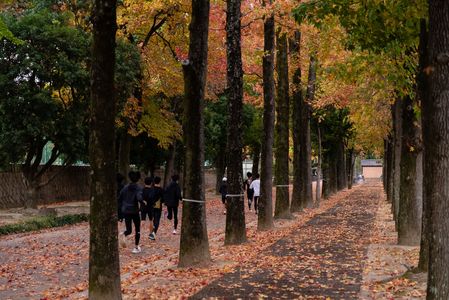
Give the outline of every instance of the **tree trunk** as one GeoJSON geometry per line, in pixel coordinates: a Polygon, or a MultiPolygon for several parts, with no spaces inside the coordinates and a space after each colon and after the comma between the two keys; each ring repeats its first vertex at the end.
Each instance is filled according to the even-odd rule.
{"type": "Polygon", "coordinates": [[[208,0],[192,0],[191,22],[189,28],[190,33],[189,54],[189,60],[183,62],[185,98],[184,105],[184,115],[183,126],[185,151],[184,170],[184,197],[189,200],[183,202],[179,261],[178,266],[183,267],[210,262],[210,255],[206,222],[206,212],[204,186],[204,116],[203,112],[204,108],[205,85],[207,70],[207,62],[209,15],[210,4],[208,0]]]}
{"type": "Polygon", "coordinates": [[[301,103],[303,102],[303,98],[301,82],[300,51],[300,47],[301,33],[298,31],[295,32],[295,37],[292,49],[295,61],[297,67],[293,76],[293,88],[292,119],[293,129],[292,127],[293,135],[293,188],[291,204],[291,211],[296,212],[301,211],[303,208],[300,195],[301,185],[301,164],[300,147],[302,131],[301,122],[301,103]]]}
{"type": "Polygon", "coordinates": [[[397,229],[397,222],[399,211],[400,185],[400,164],[401,158],[402,136],[402,119],[401,115],[402,109],[402,99],[397,99],[393,106],[393,117],[394,139],[394,154],[393,185],[392,206],[393,214],[395,222],[397,229]]]}
{"type": "Polygon", "coordinates": [[[330,154],[330,158],[329,163],[330,163],[329,172],[330,190],[330,194],[336,194],[338,191],[338,177],[337,160],[335,156],[335,155],[330,154]]]}
{"type": "Polygon", "coordinates": [[[317,173],[316,192],[316,206],[319,207],[321,199],[321,164],[322,158],[321,139],[321,132],[319,124],[319,122],[318,121],[317,127],[318,147],[318,156],[317,173]]]}
{"type": "Polygon", "coordinates": [[[291,218],[289,194],[289,118],[290,114],[289,110],[289,87],[288,54],[287,37],[286,33],[281,33],[279,28],[276,38],[277,44],[277,64],[278,83],[276,112],[276,136],[275,143],[276,147],[275,156],[275,179],[276,187],[275,218],[291,218]]]}
{"type": "Polygon", "coordinates": [[[308,83],[307,87],[306,98],[301,104],[301,123],[302,133],[300,136],[300,151],[301,179],[300,192],[301,202],[303,207],[309,207],[313,206],[312,189],[312,180],[311,157],[310,119],[311,114],[310,109],[310,105],[314,99],[317,63],[315,57],[311,55],[310,59],[308,83]]]}
{"type": "Polygon", "coordinates": [[[171,176],[175,174],[175,170],[176,152],[176,141],[171,145],[170,145],[168,150],[169,152],[165,170],[164,179],[164,187],[167,187],[170,182],[170,180],[171,176]]]}
{"type": "Polygon", "coordinates": [[[410,96],[403,98],[402,105],[402,122],[403,126],[402,137],[400,186],[400,198],[398,218],[398,243],[401,245],[418,245],[420,241],[422,222],[422,169],[421,136],[420,130],[421,126],[413,108],[414,103],[410,96]]]}
{"type": "Polygon", "coordinates": [[[227,211],[226,218],[225,241],[225,245],[240,244],[246,241],[246,232],[244,208],[243,178],[242,171],[242,126],[243,118],[242,114],[243,106],[243,76],[241,46],[241,0],[227,0],[226,28],[227,44],[227,83],[228,111],[229,119],[228,124],[227,147],[227,155],[228,194],[230,194],[226,199],[226,207],[227,211]]]}
{"type": "Polygon", "coordinates": [[[40,194],[39,183],[32,181],[26,180],[26,191],[25,195],[26,198],[24,203],[24,207],[27,208],[37,209],[40,198],[40,194]]]}
{"type": "Polygon", "coordinates": [[[274,63],[275,31],[274,14],[265,17],[264,24],[264,44],[263,69],[263,84],[264,102],[263,129],[264,129],[261,158],[261,181],[258,220],[258,230],[265,230],[273,227],[272,189],[272,176],[273,152],[275,107],[274,102],[274,63]]]}
{"type": "Polygon", "coordinates": [[[119,152],[119,156],[118,171],[125,177],[125,181],[127,181],[130,168],[129,169],[130,162],[130,158],[131,144],[132,138],[130,134],[128,133],[126,129],[125,130],[120,136],[119,152]]]}
{"type": "Polygon", "coordinates": [[[347,152],[346,162],[347,168],[347,185],[348,189],[352,189],[353,180],[353,176],[354,164],[355,163],[354,158],[354,150],[353,148],[349,148],[347,152]]]}
{"type": "Polygon", "coordinates": [[[91,123],[89,148],[91,171],[90,224],[89,271],[89,299],[121,299],[120,273],[118,245],[116,185],[115,175],[116,171],[115,160],[115,130],[116,100],[114,86],[116,15],[116,0],[96,0],[92,9],[93,37],[91,68],[91,123]]]}
{"type": "Polygon", "coordinates": [[[253,157],[252,174],[254,175],[259,173],[260,154],[260,146],[259,146],[254,149],[253,157]]]}
{"type": "Polygon", "coordinates": [[[327,153],[323,155],[323,181],[323,198],[326,199],[330,197],[331,193],[330,171],[330,157],[328,153],[327,153]]]}
{"type": "MultiPolygon", "coordinates": [[[[422,103],[427,100],[424,98],[428,96],[428,86],[426,83],[426,78],[425,69],[427,66],[427,60],[428,34],[426,20],[421,18],[420,25],[420,40],[418,49],[419,55],[419,72],[417,78],[417,94],[422,105],[422,103]]],[[[429,247],[430,237],[429,222],[430,218],[426,195],[425,189],[424,178],[423,179],[422,220],[419,261],[417,269],[423,272],[428,272],[429,258],[429,247]]],[[[423,149],[423,177],[425,173],[424,169],[426,158],[425,159],[426,152],[424,146],[423,149]]],[[[421,126],[423,122],[421,113],[421,126]]]]}
{"type": "Polygon", "coordinates": [[[394,160],[394,146],[393,139],[391,135],[389,135],[388,139],[387,164],[387,201],[392,204],[393,190],[393,180],[394,160]]]}
{"type": "Polygon", "coordinates": [[[343,142],[342,140],[338,142],[337,149],[337,163],[336,161],[337,169],[337,188],[339,191],[345,189],[347,186],[347,177],[346,168],[345,151],[345,147],[343,142]]]}
{"type": "Polygon", "coordinates": [[[425,172],[424,178],[425,182],[426,200],[428,204],[430,228],[430,243],[427,299],[449,299],[449,217],[449,124],[449,13],[449,2],[440,0],[429,0],[429,21],[428,60],[430,72],[427,73],[428,77],[427,85],[429,89],[428,96],[423,98],[423,134],[426,160],[424,168],[425,172]]]}

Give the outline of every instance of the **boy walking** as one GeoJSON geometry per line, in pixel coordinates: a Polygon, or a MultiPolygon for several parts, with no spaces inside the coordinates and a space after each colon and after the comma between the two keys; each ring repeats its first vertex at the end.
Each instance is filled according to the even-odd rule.
{"type": "Polygon", "coordinates": [[[134,224],[135,230],[135,246],[131,253],[140,253],[141,249],[139,245],[140,237],[140,227],[141,223],[139,213],[139,204],[143,205],[142,204],[142,190],[137,183],[140,178],[140,172],[131,171],[128,175],[131,183],[125,186],[120,192],[118,202],[119,200],[119,206],[121,209],[122,216],[125,221],[126,230],[122,235],[122,244],[126,247],[126,237],[132,233],[132,224],[134,224]]]}
{"type": "Polygon", "coordinates": [[[175,234],[177,233],[178,217],[178,210],[179,202],[182,201],[181,190],[178,183],[179,177],[178,175],[174,175],[170,178],[172,179],[170,183],[166,189],[164,193],[164,202],[167,207],[168,215],[167,217],[169,221],[174,217],[174,229],[172,233],[175,234]]]}
{"type": "Polygon", "coordinates": [[[227,186],[227,178],[225,177],[223,177],[222,182],[220,186],[219,191],[222,197],[222,202],[225,207],[223,214],[226,214],[226,204],[227,186]]]}
{"type": "Polygon", "coordinates": [[[156,238],[156,234],[158,230],[160,222],[160,220],[162,212],[163,194],[164,192],[160,185],[161,179],[160,177],[156,176],[154,179],[154,184],[151,190],[150,195],[150,203],[152,203],[153,219],[153,230],[150,234],[148,239],[155,240],[156,238]]]}
{"type": "Polygon", "coordinates": [[[250,188],[250,186],[252,182],[252,177],[253,177],[251,172],[247,172],[247,178],[244,183],[244,188],[247,192],[248,203],[249,211],[251,211],[251,207],[253,200],[254,194],[254,190],[250,188]]]}
{"type": "Polygon", "coordinates": [[[255,179],[251,182],[250,187],[250,189],[253,189],[254,193],[254,206],[255,212],[257,215],[258,211],[258,202],[260,195],[260,176],[259,174],[255,174],[254,177],[255,179]]]}

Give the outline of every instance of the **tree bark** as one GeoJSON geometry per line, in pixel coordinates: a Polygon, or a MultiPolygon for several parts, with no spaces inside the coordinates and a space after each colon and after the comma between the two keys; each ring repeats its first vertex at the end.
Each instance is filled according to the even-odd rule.
{"type": "MultiPolygon", "coordinates": [[[[425,69],[427,66],[427,60],[428,34],[426,20],[421,18],[420,25],[420,40],[418,49],[419,55],[419,72],[417,78],[417,94],[422,105],[428,95],[428,86],[426,83],[426,78],[425,69]]],[[[430,219],[428,205],[426,200],[426,196],[424,178],[423,178],[422,221],[419,262],[418,265],[418,270],[424,272],[428,272],[429,258],[429,243],[430,239],[429,222],[430,219]]],[[[423,146],[423,177],[425,172],[424,169],[426,160],[425,155],[425,149],[423,146]]],[[[423,122],[421,113],[421,126],[423,122]]]]}
{"type": "Polygon", "coordinates": [[[244,208],[243,178],[242,169],[242,127],[243,117],[242,113],[243,107],[243,76],[241,46],[241,0],[227,0],[226,28],[227,46],[227,82],[228,112],[229,118],[228,124],[227,147],[227,155],[228,194],[230,194],[226,199],[226,206],[227,212],[226,216],[225,245],[240,244],[246,241],[246,232],[244,208]]]}
{"type": "Polygon", "coordinates": [[[398,243],[402,245],[418,245],[420,241],[422,222],[422,160],[420,123],[415,113],[413,100],[408,96],[403,99],[402,104],[402,121],[403,127],[402,136],[401,159],[400,168],[401,166],[400,183],[400,199],[398,217],[398,243]]]}
{"type": "Polygon", "coordinates": [[[289,192],[289,118],[290,114],[289,101],[289,85],[288,54],[287,36],[285,32],[281,33],[279,28],[276,36],[277,46],[277,72],[278,76],[276,114],[275,164],[275,179],[276,187],[275,218],[291,218],[289,192]]]}
{"type": "Polygon", "coordinates": [[[347,168],[347,185],[348,189],[352,189],[353,179],[353,173],[355,160],[354,162],[354,150],[353,148],[349,148],[347,152],[346,162],[347,168]]]}
{"type": "Polygon", "coordinates": [[[300,136],[300,153],[301,177],[300,192],[301,202],[303,207],[313,207],[312,186],[311,152],[310,122],[311,110],[310,106],[314,99],[316,79],[317,62],[315,56],[311,55],[310,58],[308,82],[305,101],[301,102],[301,123],[302,133],[300,136]]]}
{"type": "Polygon", "coordinates": [[[176,140],[171,146],[170,144],[168,151],[169,151],[168,156],[168,158],[166,162],[166,166],[164,174],[164,187],[167,187],[170,182],[170,180],[171,176],[175,174],[176,151],[176,140]]]}
{"type": "Polygon", "coordinates": [[[263,84],[264,102],[263,125],[264,132],[262,141],[261,166],[261,181],[258,218],[258,230],[265,230],[273,227],[272,186],[273,145],[274,139],[274,111],[275,107],[274,100],[274,58],[275,36],[275,31],[274,14],[265,17],[264,24],[264,44],[263,69],[263,84]]]}
{"type": "Polygon", "coordinates": [[[222,179],[225,174],[226,170],[226,151],[222,151],[224,152],[220,152],[218,156],[215,160],[215,164],[216,184],[216,194],[217,194],[221,193],[219,191],[221,185],[222,179]]]}
{"type": "Polygon", "coordinates": [[[206,222],[206,208],[204,186],[204,172],[203,168],[204,162],[204,103],[207,62],[209,15],[210,4],[208,0],[192,0],[191,22],[189,26],[190,36],[188,61],[183,61],[185,98],[184,105],[184,115],[183,126],[185,151],[184,170],[184,197],[199,202],[187,201],[183,202],[179,261],[178,266],[183,267],[201,264],[210,262],[210,255],[206,222]]]}
{"type": "Polygon", "coordinates": [[[330,157],[328,153],[325,153],[323,156],[323,198],[326,199],[330,197],[331,193],[331,189],[330,172],[330,157]]]}
{"type": "Polygon", "coordinates": [[[258,147],[254,149],[253,157],[252,174],[254,175],[259,173],[260,154],[260,146],[258,146],[258,147]]]}
{"type": "Polygon", "coordinates": [[[301,211],[303,207],[300,194],[301,184],[301,164],[300,147],[302,131],[301,120],[301,103],[303,102],[303,98],[301,80],[300,51],[301,32],[296,31],[292,50],[296,64],[296,69],[293,76],[293,99],[292,103],[293,145],[293,189],[291,203],[291,211],[296,212],[301,211]]]}
{"type": "Polygon", "coordinates": [[[393,118],[394,140],[394,150],[393,158],[394,162],[393,171],[393,180],[392,209],[395,222],[397,229],[397,224],[399,211],[400,187],[400,164],[401,158],[402,136],[402,108],[402,99],[397,99],[393,106],[393,118]]]}
{"type": "Polygon", "coordinates": [[[338,142],[337,149],[337,163],[336,161],[337,169],[337,187],[339,191],[345,189],[347,186],[347,178],[345,152],[345,147],[343,142],[342,140],[338,142]]]}
{"type": "Polygon", "coordinates": [[[321,139],[321,132],[319,123],[318,121],[317,128],[318,148],[318,155],[317,174],[316,193],[316,206],[319,207],[321,199],[321,170],[322,158],[321,139]]]}
{"type": "Polygon", "coordinates": [[[426,159],[424,169],[426,199],[428,203],[430,227],[430,245],[427,299],[449,299],[449,217],[449,124],[449,5],[449,1],[437,0],[429,0],[429,25],[428,54],[428,82],[429,92],[423,103],[423,134],[426,159]]]}
{"type": "Polygon", "coordinates": [[[89,299],[121,299],[120,273],[118,245],[116,185],[115,175],[116,171],[115,160],[115,130],[116,100],[114,88],[115,54],[116,12],[116,0],[96,0],[92,9],[93,35],[91,70],[91,121],[89,151],[91,170],[90,233],[89,264],[89,299]]]}
{"type": "Polygon", "coordinates": [[[391,133],[388,138],[387,153],[387,201],[392,204],[393,186],[393,172],[394,166],[393,168],[394,162],[394,148],[393,139],[391,135],[391,133]]]}

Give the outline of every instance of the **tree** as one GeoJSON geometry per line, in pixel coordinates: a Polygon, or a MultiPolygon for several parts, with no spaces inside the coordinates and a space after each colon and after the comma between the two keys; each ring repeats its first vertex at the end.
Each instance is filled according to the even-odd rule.
{"type": "Polygon", "coordinates": [[[70,21],[68,15],[47,10],[29,9],[19,16],[5,15],[5,20],[14,35],[25,42],[17,43],[3,38],[0,50],[0,70],[0,85],[2,92],[0,104],[0,164],[20,163],[27,193],[25,206],[37,208],[41,188],[50,182],[54,177],[44,180],[44,175],[57,159],[61,159],[66,166],[85,156],[86,150],[86,117],[88,74],[86,67],[87,61],[88,38],[86,34],[69,25],[70,21]],[[53,145],[50,158],[42,164],[43,149],[47,145],[53,145]]]}
{"type": "Polygon", "coordinates": [[[118,244],[116,186],[115,175],[116,171],[115,164],[115,132],[116,98],[114,87],[115,62],[116,6],[116,0],[95,0],[92,11],[93,37],[91,68],[91,125],[89,149],[91,169],[90,234],[89,263],[89,299],[121,299],[120,272],[118,244]]]}
{"type": "Polygon", "coordinates": [[[427,299],[449,299],[449,271],[447,267],[449,263],[449,242],[447,233],[449,232],[449,192],[447,188],[449,184],[449,131],[448,123],[449,105],[449,57],[449,2],[445,1],[429,0],[429,26],[427,78],[429,92],[423,100],[422,108],[423,120],[423,138],[425,153],[424,174],[425,197],[428,202],[430,234],[429,266],[427,292],[427,299]]]}
{"type": "Polygon", "coordinates": [[[276,62],[278,78],[277,93],[276,117],[275,160],[275,175],[276,191],[275,214],[275,218],[291,218],[290,210],[289,183],[289,119],[290,115],[289,102],[289,81],[288,58],[288,53],[287,34],[278,28],[276,39],[277,49],[276,62]]]}
{"type": "Polygon", "coordinates": [[[243,97],[243,76],[241,46],[241,0],[227,0],[226,32],[227,38],[227,83],[228,113],[229,117],[227,139],[227,162],[228,192],[229,196],[226,199],[226,207],[227,211],[226,218],[225,244],[239,244],[246,241],[246,233],[244,207],[243,180],[242,171],[242,144],[243,97]]]}
{"type": "Polygon", "coordinates": [[[272,175],[273,153],[274,129],[274,88],[274,58],[275,36],[274,14],[265,16],[264,22],[264,44],[263,69],[263,87],[264,103],[263,126],[264,131],[261,155],[261,180],[258,219],[258,230],[265,230],[273,227],[272,189],[272,175]]]}
{"type": "Polygon", "coordinates": [[[182,213],[182,223],[179,262],[180,267],[209,262],[210,256],[206,222],[203,167],[204,163],[204,118],[203,114],[206,76],[207,68],[207,52],[209,17],[209,0],[192,0],[192,7],[191,22],[189,27],[190,33],[189,58],[183,64],[185,91],[184,116],[183,127],[185,151],[184,182],[184,197],[188,199],[184,203],[182,213]]]}

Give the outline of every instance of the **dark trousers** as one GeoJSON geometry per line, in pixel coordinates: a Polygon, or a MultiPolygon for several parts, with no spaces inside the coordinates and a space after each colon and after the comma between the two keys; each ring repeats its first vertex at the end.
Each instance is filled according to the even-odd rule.
{"type": "Polygon", "coordinates": [[[125,221],[126,231],[125,229],[124,235],[127,236],[131,234],[132,232],[132,223],[134,223],[135,231],[136,231],[135,236],[135,246],[139,245],[140,237],[140,227],[141,223],[139,214],[135,214],[123,214],[125,221]]]}
{"type": "Polygon", "coordinates": [[[158,208],[153,208],[153,219],[154,228],[153,230],[156,234],[159,227],[162,211],[162,209],[158,208]]]}
{"type": "Polygon", "coordinates": [[[254,207],[256,214],[258,210],[258,204],[259,196],[254,196],[254,207]]]}
{"type": "Polygon", "coordinates": [[[177,229],[178,221],[178,207],[176,206],[177,207],[172,206],[168,206],[167,209],[168,213],[167,217],[170,221],[171,220],[173,216],[174,220],[174,227],[175,231],[177,229]]]}

